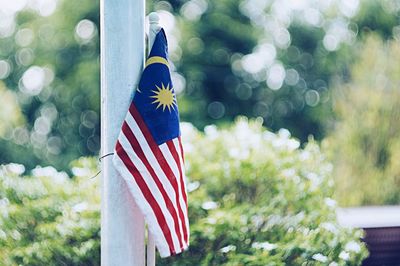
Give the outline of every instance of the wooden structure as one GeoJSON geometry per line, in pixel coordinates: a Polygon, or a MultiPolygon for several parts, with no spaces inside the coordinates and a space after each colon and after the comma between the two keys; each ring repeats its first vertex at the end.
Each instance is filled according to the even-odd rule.
{"type": "Polygon", "coordinates": [[[364,229],[365,233],[363,240],[366,244],[370,253],[369,257],[363,262],[362,266],[395,266],[400,265],[400,206],[373,206],[369,207],[347,208],[339,209],[337,213],[338,220],[341,225],[351,227],[364,229]]]}

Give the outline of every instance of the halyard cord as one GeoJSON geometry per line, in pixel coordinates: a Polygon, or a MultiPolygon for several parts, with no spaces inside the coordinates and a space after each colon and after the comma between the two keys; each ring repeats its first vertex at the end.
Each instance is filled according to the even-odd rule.
{"type": "MultiPolygon", "coordinates": [[[[103,158],[113,155],[115,154],[113,153],[109,153],[107,154],[106,154],[98,158],[99,162],[101,162],[103,158]]],[[[89,178],[92,179],[98,176],[101,172],[101,170],[97,172],[94,176],[93,176],[89,178]]]]}

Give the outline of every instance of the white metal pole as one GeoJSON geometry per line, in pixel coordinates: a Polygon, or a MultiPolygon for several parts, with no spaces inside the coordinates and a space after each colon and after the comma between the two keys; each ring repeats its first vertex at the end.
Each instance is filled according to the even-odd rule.
{"type": "MultiPolygon", "coordinates": [[[[101,155],[113,152],[119,132],[129,106],[133,89],[137,87],[143,67],[145,45],[144,24],[145,0],[101,0],[101,125],[101,155]]],[[[111,156],[102,159],[101,241],[101,266],[145,266],[145,248],[144,219],[130,194],[123,178],[118,175],[113,165],[111,156]]]]}
{"type": "Polygon", "coordinates": [[[149,33],[148,40],[149,54],[151,49],[151,48],[153,45],[155,38],[156,34],[160,31],[161,27],[159,25],[159,17],[157,13],[158,12],[151,12],[148,17],[149,21],[149,33]]]}
{"type": "MultiPolygon", "coordinates": [[[[161,28],[159,25],[159,17],[157,13],[153,12],[148,15],[149,21],[149,25],[148,46],[148,50],[149,54],[154,43],[155,37],[161,28]]],[[[155,266],[155,244],[154,237],[150,234],[149,230],[147,236],[148,237],[147,242],[147,247],[146,254],[147,252],[146,261],[146,265],[149,266],[155,266]]]]}

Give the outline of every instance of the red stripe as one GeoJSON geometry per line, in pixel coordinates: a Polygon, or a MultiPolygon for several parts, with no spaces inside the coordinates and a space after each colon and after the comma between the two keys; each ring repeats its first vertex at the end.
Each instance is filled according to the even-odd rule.
{"type": "MultiPolygon", "coordinates": [[[[181,137],[179,135],[178,139],[181,155],[182,160],[183,164],[182,166],[184,167],[184,155],[183,146],[181,141],[181,137]]],[[[185,197],[185,202],[187,207],[187,195],[185,182],[183,179],[181,180],[184,188],[183,189],[185,197]]]]}
{"type": "MultiPolygon", "coordinates": [[[[183,182],[183,178],[181,164],[178,156],[179,156],[176,149],[174,144],[172,140],[166,142],[167,146],[168,146],[169,150],[173,157],[178,167],[180,177],[181,189],[181,194],[183,197],[186,206],[186,196],[184,192],[183,182]]],[[[186,221],[182,212],[179,212],[181,220],[184,225],[184,237],[186,243],[188,239],[187,232],[187,228],[186,221]]]]}
{"type": "Polygon", "coordinates": [[[141,116],[138,112],[134,104],[132,103],[129,110],[131,114],[137,123],[145,138],[154,154],[156,158],[159,162],[162,169],[166,174],[172,183],[173,181],[171,177],[174,175],[168,164],[157,144],[154,140],[151,134],[141,116]]]}
{"type": "Polygon", "coordinates": [[[183,147],[181,140],[181,136],[179,136],[178,138],[181,154],[181,155],[183,163],[185,163],[185,161],[183,147]]]}
{"type": "Polygon", "coordinates": [[[147,202],[149,203],[154,213],[158,223],[160,227],[169,246],[170,251],[173,255],[176,253],[174,247],[170,230],[167,225],[166,220],[162,211],[156,200],[147,186],[143,178],[140,174],[138,170],[134,165],[125,151],[118,140],[117,141],[116,148],[116,152],[121,159],[130,173],[131,173],[140,189],[147,202]]]}
{"type": "Polygon", "coordinates": [[[161,167],[163,171],[166,175],[175,191],[176,197],[177,195],[176,201],[177,207],[179,212],[182,212],[179,202],[179,198],[178,197],[179,193],[178,188],[177,179],[171,169],[160,149],[156,142],[154,140],[150,132],[138,111],[133,103],[132,103],[129,110],[131,114],[137,123],[145,138],[155,156],[161,167]]]}
{"type": "Polygon", "coordinates": [[[177,216],[177,213],[173,205],[157,175],[147,159],[137,139],[134,135],[131,129],[125,121],[122,127],[122,131],[130,143],[134,152],[139,158],[143,163],[155,182],[162,195],[168,210],[172,216],[174,221],[175,231],[179,241],[180,247],[182,247],[182,243],[181,234],[179,228],[180,227],[179,220],[177,216]]]}

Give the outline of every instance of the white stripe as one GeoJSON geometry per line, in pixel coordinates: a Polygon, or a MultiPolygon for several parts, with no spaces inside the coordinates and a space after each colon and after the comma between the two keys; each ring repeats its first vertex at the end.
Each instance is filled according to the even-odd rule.
{"type": "Polygon", "coordinates": [[[132,115],[129,112],[125,120],[130,128],[137,139],[147,159],[159,178],[165,188],[168,195],[175,209],[178,220],[182,243],[186,245],[183,233],[183,222],[180,217],[179,212],[178,205],[184,216],[185,221],[187,218],[187,211],[184,210],[187,209],[185,204],[181,205],[183,200],[180,194],[179,179],[174,177],[177,176],[180,177],[172,169],[170,160],[171,158],[173,163],[175,161],[173,157],[169,158],[169,159],[164,156],[165,160],[174,174],[175,176],[171,177],[177,181],[178,187],[176,188],[178,192],[178,203],[177,203],[175,190],[174,190],[173,186],[162,169],[159,163],[151,149],[143,133],[140,129],[136,121],[132,115]]]}
{"type": "MultiPolygon", "coordinates": [[[[180,200],[181,208],[183,211],[185,218],[187,218],[187,205],[182,194],[182,184],[184,189],[186,197],[187,197],[186,193],[186,189],[185,182],[183,185],[181,182],[181,178],[179,170],[179,165],[176,164],[174,159],[174,164],[176,165],[178,173],[177,184],[178,182],[178,187],[180,195],[180,200]]],[[[185,180],[185,171],[183,163],[183,160],[181,159],[180,152],[180,148],[176,145],[178,142],[178,145],[179,145],[177,137],[176,138],[172,140],[174,146],[177,153],[181,171],[182,175],[182,179],[185,180]]],[[[168,152],[173,156],[170,150],[167,145],[166,153],[167,152],[168,152]]],[[[186,220],[186,225],[188,225],[188,223],[186,220]]]]}
{"type": "MultiPolygon", "coordinates": [[[[178,189],[179,201],[180,209],[181,209],[184,216],[184,220],[187,215],[185,209],[186,209],[186,205],[181,194],[180,179],[179,169],[178,168],[174,158],[169,149],[166,143],[163,144],[159,146],[161,151],[170,167],[175,175],[178,186],[177,191],[178,189]]],[[[180,227],[181,231],[182,241],[185,242],[183,232],[183,230],[187,231],[187,230],[184,225],[185,225],[185,221],[180,221],[180,227]]]]}
{"type": "Polygon", "coordinates": [[[149,228],[153,233],[157,247],[162,257],[166,257],[171,255],[170,253],[169,246],[161,229],[157,221],[154,213],[150,205],[145,198],[141,190],[136,182],[132,182],[133,177],[117,154],[113,155],[113,161],[114,165],[119,173],[125,180],[130,191],[137,204],[141,210],[148,224],[149,228]]]}
{"type": "MultiPolygon", "coordinates": [[[[160,181],[163,185],[165,189],[167,194],[174,206],[178,220],[181,234],[182,243],[184,243],[185,249],[187,246],[184,237],[182,229],[185,230],[182,228],[184,224],[182,222],[180,218],[177,204],[176,200],[176,196],[174,188],[164,172],[161,167],[159,162],[152,151],[149,144],[146,139],[137,122],[132,115],[128,112],[125,120],[134,135],[139,143],[144,153],[146,158],[158,177],[160,181]]],[[[176,166],[175,161],[171,154],[169,158],[164,155],[165,160],[174,174],[179,178],[172,177],[170,178],[176,179],[178,186],[177,188],[178,192],[178,200],[180,208],[182,211],[187,226],[188,226],[188,222],[187,207],[182,197],[181,192],[179,185],[180,185],[179,170],[173,171],[172,162],[176,166]]],[[[186,231],[189,231],[187,227],[186,231]]]]}
{"type": "MultiPolygon", "coordinates": [[[[176,199],[175,191],[171,183],[168,179],[165,173],[162,169],[159,163],[151,149],[145,137],[134,118],[129,114],[128,114],[125,121],[126,121],[131,130],[138,141],[144,153],[146,158],[158,177],[160,181],[163,185],[170,199],[174,206],[175,210],[177,210],[176,199]]],[[[178,216],[178,211],[177,214],[178,216]]]]}
{"type": "MultiPolygon", "coordinates": [[[[173,141],[176,151],[177,151],[181,167],[183,184],[181,182],[181,187],[182,185],[184,189],[183,189],[187,200],[188,202],[186,187],[186,181],[185,168],[183,160],[183,155],[181,154],[180,143],[179,145],[179,141],[177,138],[173,140],[173,141]]],[[[184,208],[184,210],[186,226],[186,230],[188,238],[188,242],[189,240],[190,233],[189,226],[188,213],[188,209],[187,202],[183,204],[187,207],[186,208],[184,208]]]]}
{"type": "Polygon", "coordinates": [[[183,189],[187,200],[186,182],[185,166],[183,160],[183,154],[182,156],[180,146],[178,138],[174,138],[173,141],[175,148],[178,154],[179,160],[179,162],[181,166],[182,175],[183,185],[182,183],[184,189],[183,189]]]}
{"type": "MultiPolygon", "coordinates": [[[[178,252],[181,250],[178,238],[175,229],[174,219],[173,218],[167,207],[162,194],[154,180],[141,160],[136,154],[133,150],[128,140],[124,134],[121,134],[119,138],[120,143],[131,160],[140,173],[144,180],[147,186],[156,200],[161,209],[161,210],[165,217],[167,224],[171,233],[175,251],[178,252]]],[[[134,179],[131,179],[130,182],[134,182],[134,179]]],[[[179,222],[179,216],[178,218],[178,224],[179,222]]]]}
{"type": "Polygon", "coordinates": [[[164,157],[168,163],[176,178],[177,177],[178,179],[179,175],[180,177],[179,170],[176,163],[174,158],[169,149],[166,143],[162,143],[164,144],[159,145],[159,147],[161,151],[164,156],[164,157]]]}

